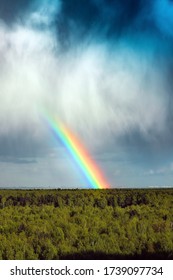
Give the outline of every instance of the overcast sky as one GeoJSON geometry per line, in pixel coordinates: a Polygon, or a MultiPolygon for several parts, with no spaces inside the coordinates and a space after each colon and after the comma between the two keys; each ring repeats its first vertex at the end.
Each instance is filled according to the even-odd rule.
{"type": "Polygon", "coordinates": [[[120,186],[133,187],[162,186],[173,186],[173,1],[169,0],[65,0],[0,0],[0,187],[88,187],[87,182],[61,143],[55,140],[48,129],[42,116],[44,110],[48,110],[75,133],[88,150],[107,178],[112,187],[120,186]]]}

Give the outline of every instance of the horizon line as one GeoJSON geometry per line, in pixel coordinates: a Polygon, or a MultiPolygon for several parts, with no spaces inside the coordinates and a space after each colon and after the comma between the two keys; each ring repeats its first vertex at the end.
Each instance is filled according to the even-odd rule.
{"type": "Polygon", "coordinates": [[[142,186],[144,187],[136,186],[121,186],[111,187],[111,186],[107,189],[94,189],[90,187],[49,187],[51,186],[45,187],[42,186],[38,187],[34,187],[22,186],[4,187],[0,187],[0,190],[7,190],[5,189],[12,190],[14,189],[19,190],[107,190],[124,189],[169,189],[173,188],[173,186],[166,186],[166,185],[161,186],[155,185],[157,186],[142,186]]]}

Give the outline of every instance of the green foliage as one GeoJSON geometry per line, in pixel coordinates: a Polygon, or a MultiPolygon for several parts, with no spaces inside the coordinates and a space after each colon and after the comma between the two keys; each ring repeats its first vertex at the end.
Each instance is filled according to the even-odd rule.
{"type": "Polygon", "coordinates": [[[91,256],[95,254],[104,254],[105,258],[109,255],[116,255],[120,257],[140,255],[141,257],[147,254],[165,254],[168,258],[173,258],[173,189],[144,190],[142,189],[128,190],[130,189],[120,190],[111,189],[109,190],[0,190],[0,259],[63,259],[69,256],[74,259],[77,254],[85,255],[88,251],[91,256]]]}

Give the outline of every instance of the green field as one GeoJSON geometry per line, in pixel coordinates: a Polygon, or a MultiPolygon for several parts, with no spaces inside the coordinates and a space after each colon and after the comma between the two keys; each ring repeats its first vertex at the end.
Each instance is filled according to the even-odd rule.
{"type": "Polygon", "coordinates": [[[8,260],[15,259],[103,259],[173,259],[173,189],[121,189],[99,190],[77,190],[0,190],[0,259],[8,260]]]}

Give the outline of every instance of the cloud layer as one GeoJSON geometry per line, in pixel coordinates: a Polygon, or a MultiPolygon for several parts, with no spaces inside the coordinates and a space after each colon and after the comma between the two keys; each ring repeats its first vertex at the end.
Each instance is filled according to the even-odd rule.
{"type": "Polygon", "coordinates": [[[172,135],[171,130],[173,126],[172,103],[172,71],[173,67],[172,52],[173,40],[172,27],[173,3],[167,0],[148,0],[104,1],[90,0],[82,5],[80,0],[52,1],[44,1],[41,6],[40,1],[21,1],[11,3],[0,1],[0,57],[0,158],[2,162],[17,162],[26,157],[26,163],[38,161],[39,157],[43,158],[51,157],[54,146],[49,145],[50,139],[41,115],[46,111],[50,112],[73,129],[81,138],[96,158],[100,159],[101,166],[106,161],[105,154],[109,155],[109,164],[105,167],[114,180],[111,169],[114,164],[116,177],[118,168],[116,160],[112,161],[111,156],[117,153],[117,149],[123,151],[124,147],[127,153],[124,157],[132,159],[136,153],[141,152],[141,169],[144,165],[146,158],[153,150],[153,158],[158,152],[167,154],[168,150],[172,151],[172,135]],[[144,151],[149,151],[146,155],[144,151]]]}

